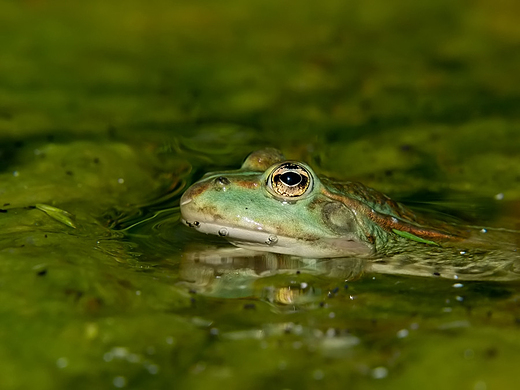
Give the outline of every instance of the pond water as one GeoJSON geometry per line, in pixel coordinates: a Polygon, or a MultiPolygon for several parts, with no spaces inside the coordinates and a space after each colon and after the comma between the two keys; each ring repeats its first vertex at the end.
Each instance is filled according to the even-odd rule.
{"type": "Polygon", "coordinates": [[[173,3],[163,0],[72,3],[52,0],[1,3],[0,7],[0,389],[180,388],[279,389],[326,388],[453,388],[483,390],[515,388],[520,344],[520,288],[514,268],[502,279],[485,274],[484,267],[518,258],[520,220],[520,27],[515,16],[520,7],[512,1],[394,1],[248,2],[230,1],[220,5],[206,0],[173,3]],[[219,238],[199,234],[180,223],[179,200],[184,190],[206,172],[238,168],[249,152],[265,147],[277,147],[289,158],[308,162],[320,175],[361,182],[423,212],[489,230],[493,235],[493,250],[458,247],[456,253],[435,247],[423,254],[442,261],[458,256],[463,264],[477,260],[483,267],[473,278],[387,273],[361,263],[236,253],[234,247],[219,238]]]}

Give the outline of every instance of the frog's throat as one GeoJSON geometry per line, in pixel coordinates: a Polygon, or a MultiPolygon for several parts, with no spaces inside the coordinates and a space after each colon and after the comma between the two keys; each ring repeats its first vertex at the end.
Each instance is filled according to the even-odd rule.
{"type": "Polygon", "coordinates": [[[319,238],[314,240],[308,239],[296,238],[275,234],[260,230],[255,230],[237,227],[227,226],[221,223],[207,222],[192,222],[182,219],[182,221],[186,226],[191,227],[202,233],[220,236],[225,238],[236,246],[252,250],[277,253],[297,256],[305,258],[325,258],[348,257],[367,257],[373,255],[373,247],[365,243],[338,237],[319,238]]]}

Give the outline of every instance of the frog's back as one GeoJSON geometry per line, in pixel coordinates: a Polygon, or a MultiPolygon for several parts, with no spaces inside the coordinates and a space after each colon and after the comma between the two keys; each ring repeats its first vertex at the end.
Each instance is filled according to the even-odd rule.
{"type": "Polygon", "coordinates": [[[322,181],[336,198],[337,200],[341,200],[346,204],[355,202],[365,206],[368,211],[366,214],[375,222],[384,229],[388,231],[404,231],[424,238],[450,240],[457,240],[468,237],[468,232],[444,221],[427,219],[417,214],[409,208],[400,203],[395,201],[386,195],[372,188],[366,186],[361,183],[348,181],[340,182],[322,177],[322,181]]]}

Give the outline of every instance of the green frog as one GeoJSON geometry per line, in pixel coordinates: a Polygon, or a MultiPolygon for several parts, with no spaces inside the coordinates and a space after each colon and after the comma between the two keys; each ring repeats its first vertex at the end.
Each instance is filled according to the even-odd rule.
{"type": "Polygon", "coordinates": [[[324,177],[318,177],[309,165],[302,162],[287,160],[277,149],[265,149],[250,153],[239,170],[209,173],[186,190],[181,199],[180,206],[183,223],[203,233],[221,236],[237,246],[257,251],[264,251],[315,259],[358,257],[366,258],[397,253],[411,247],[424,246],[436,247],[447,243],[460,242],[469,236],[470,230],[444,223],[425,220],[403,205],[375,190],[356,182],[337,182],[324,177]]]}

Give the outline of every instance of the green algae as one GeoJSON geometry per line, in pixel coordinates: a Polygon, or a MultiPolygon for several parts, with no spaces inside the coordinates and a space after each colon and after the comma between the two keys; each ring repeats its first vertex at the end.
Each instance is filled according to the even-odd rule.
{"type": "Polygon", "coordinates": [[[511,388],[515,386],[520,312],[518,283],[477,282],[365,274],[355,281],[307,267],[258,268],[258,260],[213,258],[213,263],[195,262],[190,246],[226,245],[187,229],[179,224],[178,199],[186,185],[211,170],[236,168],[250,151],[266,146],[281,148],[288,157],[307,160],[317,171],[341,179],[357,180],[410,203],[469,220],[472,224],[517,229],[520,216],[519,104],[518,5],[506,2],[338,2],[240,2],[92,1],[80,4],[55,1],[3,2],[0,6],[0,341],[0,385],[1,389],[118,388],[336,388],[348,386],[352,388],[511,388]]]}

